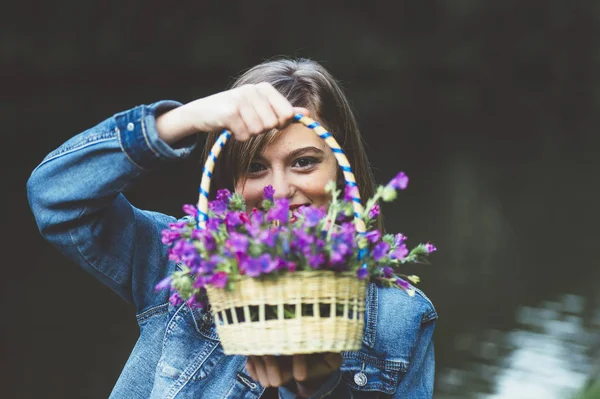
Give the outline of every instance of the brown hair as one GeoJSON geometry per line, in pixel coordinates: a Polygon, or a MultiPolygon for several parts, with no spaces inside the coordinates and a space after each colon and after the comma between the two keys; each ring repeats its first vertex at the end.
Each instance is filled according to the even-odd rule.
{"type": "MultiPolygon", "coordinates": [[[[234,88],[248,84],[257,84],[261,82],[267,82],[284,95],[293,106],[308,108],[312,118],[318,120],[336,139],[344,151],[352,167],[363,202],[374,194],[375,185],[373,176],[356,120],[346,97],[339,84],[323,66],[312,60],[302,59],[279,59],[266,61],[249,69],[236,79],[230,87],[234,88]]],[[[237,181],[248,168],[253,159],[266,146],[276,138],[276,131],[255,136],[244,142],[237,141],[232,137],[224,149],[215,166],[215,172],[213,177],[214,187],[233,189],[237,181]]],[[[204,151],[203,162],[207,157],[210,149],[220,134],[220,132],[209,133],[204,151]]],[[[338,187],[344,188],[343,176],[338,170],[338,187]]],[[[381,216],[376,224],[382,229],[381,216]]]]}

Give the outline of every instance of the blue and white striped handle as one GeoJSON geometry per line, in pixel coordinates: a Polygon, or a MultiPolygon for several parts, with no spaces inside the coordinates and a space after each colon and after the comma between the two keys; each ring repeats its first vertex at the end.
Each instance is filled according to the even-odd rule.
{"type": "MultiPolygon", "coordinates": [[[[198,213],[197,225],[199,229],[205,229],[208,217],[208,200],[212,174],[218,157],[222,149],[232,135],[228,130],[224,130],[215,143],[210,151],[203,169],[203,173],[199,190],[198,213]]],[[[301,123],[312,130],[327,143],[337,160],[339,166],[343,172],[346,186],[357,187],[357,183],[351,167],[346,156],[341,148],[330,132],[329,132],[318,122],[308,117],[301,114],[296,114],[293,121],[301,123]]],[[[365,233],[366,226],[361,216],[363,212],[363,207],[361,201],[358,187],[353,193],[353,202],[355,226],[358,233],[365,233]]]]}

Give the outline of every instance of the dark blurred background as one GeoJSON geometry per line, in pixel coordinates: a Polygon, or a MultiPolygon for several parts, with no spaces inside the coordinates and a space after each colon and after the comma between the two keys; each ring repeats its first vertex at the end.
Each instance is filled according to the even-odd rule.
{"type": "MultiPolygon", "coordinates": [[[[0,380],[3,398],[107,398],[136,340],[138,331],[133,308],[61,255],[39,236],[26,200],[25,184],[29,174],[46,154],[77,133],[122,110],[161,99],[191,100],[223,90],[237,73],[267,58],[280,55],[312,58],[322,63],[342,82],[358,116],[378,182],[385,182],[401,169],[411,177],[409,188],[393,203],[384,207],[387,230],[404,232],[412,245],[429,239],[439,247],[430,265],[409,268],[423,279],[421,287],[433,301],[440,316],[435,335],[437,362],[435,398],[570,398],[600,376],[600,265],[598,260],[600,185],[599,135],[600,81],[600,2],[590,1],[517,1],[433,0],[376,2],[328,1],[296,3],[266,0],[209,2],[115,1],[48,2],[32,0],[7,4],[0,16],[1,119],[4,130],[3,178],[9,203],[4,205],[4,253],[9,255],[0,280],[1,313],[0,380]]],[[[127,195],[136,206],[181,216],[181,204],[195,202],[199,180],[196,168],[178,165],[150,175],[127,195]]]]}

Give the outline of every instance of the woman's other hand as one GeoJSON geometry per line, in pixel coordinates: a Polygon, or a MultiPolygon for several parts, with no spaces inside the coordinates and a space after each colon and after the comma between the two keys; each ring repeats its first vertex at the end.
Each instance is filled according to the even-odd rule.
{"type": "Polygon", "coordinates": [[[246,368],[251,377],[260,383],[263,387],[278,387],[284,385],[293,380],[296,382],[296,392],[301,397],[310,397],[325,381],[330,375],[341,367],[343,359],[340,353],[328,353],[323,353],[304,355],[282,356],[249,356],[247,361],[246,368]]]}
{"type": "Polygon", "coordinates": [[[295,107],[269,83],[259,83],[246,85],[196,100],[157,116],[156,123],[159,137],[167,143],[172,144],[188,136],[198,132],[216,132],[225,129],[230,130],[237,140],[244,141],[257,134],[276,128],[282,129],[289,124],[296,113],[309,114],[308,109],[295,107]]]}

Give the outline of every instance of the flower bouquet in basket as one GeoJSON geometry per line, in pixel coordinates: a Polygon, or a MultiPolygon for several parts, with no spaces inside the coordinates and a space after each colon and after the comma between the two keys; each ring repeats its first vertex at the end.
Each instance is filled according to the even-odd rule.
{"type": "Polygon", "coordinates": [[[175,305],[185,302],[192,307],[203,307],[208,300],[225,353],[248,355],[287,354],[352,351],[360,349],[364,324],[365,295],[368,282],[397,287],[412,296],[415,292],[409,282],[418,283],[418,276],[402,274],[399,269],[403,264],[420,262],[436,248],[431,243],[421,243],[409,250],[404,234],[383,234],[374,226],[379,210],[379,201],[391,201],[408,185],[408,178],[402,171],[385,186],[378,187],[374,196],[362,206],[354,178],[345,156],[331,135],[316,122],[299,114],[296,119],[314,130],[330,145],[345,175],[346,187],[343,194],[332,181],[324,189],[332,196],[328,207],[302,206],[292,210],[287,199],[275,199],[272,186],[265,187],[262,207],[248,212],[243,196],[219,189],[215,200],[208,202],[210,178],[218,153],[230,136],[225,131],[210,152],[201,185],[199,206],[183,205],[188,217],[163,231],[163,243],[169,246],[169,257],[183,267],[159,283],[156,289],[172,289],[171,302],[175,305]]]}

